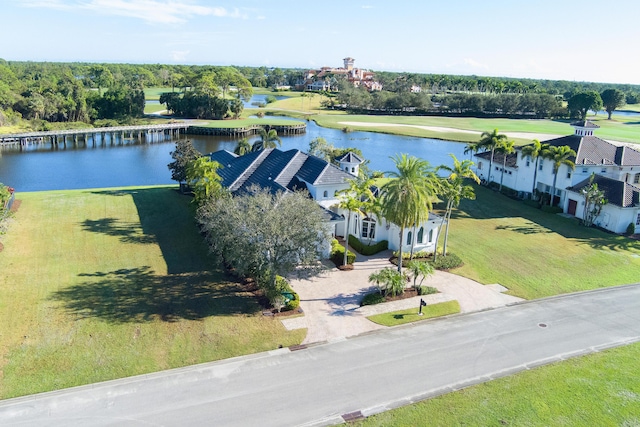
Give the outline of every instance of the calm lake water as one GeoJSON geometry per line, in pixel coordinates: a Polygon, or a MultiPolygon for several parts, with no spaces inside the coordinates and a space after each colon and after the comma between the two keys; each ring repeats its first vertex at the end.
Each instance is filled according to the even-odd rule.
{"type": "MultiPolygon", "coordinates": [[[[167,165],[172,160],[169,153],[175,149],[174,140],[147,142],[130,139],[110,141],[107,136],[106,141],[97,140],[95,146],[90,139],[87,147],[82,141],[75,147],[72,142],[54,148],[49,143],[24,147],[0,147],[0,182],[13,187],[22,192],[62,189],[73,189],[162,184],[173,184],[167,165]]],[[[310,140],[320,136],[337,147],[358,147],[370,162],[370,170],[390,171],[394,169],[391,158],[398,153],[404,153],[426,159],[434,166],[452,163],[448,153],[453,153],[458,159],[469,158],[463,154],[465,144],[424,138],[406,137],[369,132],[357,132],[345,133],[341,131],[319,127],[313,122],[307,122],[307,133],[303,135],[282,137],[282,150],[295,149],[307,151],[310,140]]],[[[190,138],[201,153],[209,153],[221,149],[234,150],[238,139],[223,137],[181,135],[181,138],[190,138]]]]}

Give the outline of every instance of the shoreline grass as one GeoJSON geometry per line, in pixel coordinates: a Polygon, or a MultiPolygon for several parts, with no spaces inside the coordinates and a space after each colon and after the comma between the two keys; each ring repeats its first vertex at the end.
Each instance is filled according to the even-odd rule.
{"type": "Polygon", "coordinates": [[[107,189],[50,191],[17,194],[22,204],[12,220],[9,232],[3,238],[4,249],[0,255],[0,322],[3,326],[0,336],[0,395],[2,399],[200,363],[299,344],[306,334],[306,330],[286,331],[281,322],[261,315],[261,309],[253,297],[227,278],[210,256],[193,220],[193,206],[189,197],[179,194],[175,187],[154,186],[107,189]]]}
{"type": "Polygon", "coordinates": [[[366,318],[377,324],[390,327],[419,321],[459,313],[461,308],[456,300],[427,305],[422,311],[423,315],[420,317],[418,308],[414,308],[369,316],[366,318]]]}

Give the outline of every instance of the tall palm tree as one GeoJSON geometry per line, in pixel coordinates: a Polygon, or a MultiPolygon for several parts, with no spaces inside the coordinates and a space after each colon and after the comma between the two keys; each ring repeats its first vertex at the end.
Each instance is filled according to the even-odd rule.
{"type": "Polygon", "coordinates": [[[246,154],[252,151],[252,146],[249,142],[247,138],[243,138],[238,141],[238,142],[234,150],[234,153],[241,156],[246,154]]]}
{"type": "Polygon", "coordinates": [[[549,206],[552,206],[556,187],[557,176],[560,166],[564,164],[572,170],[575,170],[575,163],[570,159],[576,156],[576,152],[568,146],[551,146],[547,151],[546,158],[550,159],[553,163],[553,171],[554,177],[551,196],[550,199],[549,206]]]}
{"type": "Polygon", "coordinates": [[[491,152],[489,167],[489,172],[487,178],[487,182],[491,182],[492,166],[495,150],[502,142],[507,140],[507,136],[503,134],[498,134],[498,129],[495,129],[491,132],[482,132],[480,141],[476,145],[478,149],[484,149],[491,152]]]}
{"type": "Polygon", "coordinates": [[[478,148],[478,143],[468,143],[465,147],[463,154],[469,154],[470,156],[469,160],[471,160],[471,156],[475,153],[481,148],[479,146],[478,148]]]}
{"type": "Polygon", "coordinates": [[[281,145],[281,138],[277,134],[276,129],[271,129],[267,131],[266,129],[262,128],[259,132],[260,139],[255,142],[252,147],[252,151],[259,151],[265,149],[271,148],[275,148],[281,145]]]}
{"type": "Polygon", "coordinates": [[[421,223],[428,219],[429,212],[432,208],[432,200],[437,192],[437,183],[434,179],[435,174],[427,161],[402,154],[393,158],[397,170],[385,174],[391,178],[382,188],[382,214],[386,220],[396,224],[399,228],[399,248],[398,271],[402,272],[403,239],[405,229],[421,223]]]}
{"type": "Polygon", "coordinates": [[[507,156],[515,151],[515,145],[514,141],[510,140],[504,140],[496,147],[496,151],[500,152],[503,156],[503,161],[499,191],[503,190],[502,189],[503,183],[504,173],[506,166],[506,162],[507,156]]]}
{"type": "Polygon", "coordinates": [[[544,158],[545,153],[549,148],[549,144],[541,143],[538,139],[534,139],[532,143],[523,147],[522,148],[522,156],[529,156],[533,160],[535,159],[534,175],[533,177],[532,198],[534,197],[534,193],[537,185],[537,174],[539,158],[541,157],[544,158]]]}
{"type": "Polygon", "coordinates": [[[472,168],[474,164],[472,161],[468,160],[459,161],[454,154],[449,154],[453,161],[453,166],[442,165],[437,169],[449,172],[448,177],[444,180],[444,184],[440,188],[440,194],[446,198],[447,202],[445,214],[442,220],[439,232],[436,238],[436,249],[434,252],[434,260],[437,256],[437,249],[440,232],[446,223],[446,231],[443,249],[443,256],[446,256],[446,252],[452,209],[458,207],[462,199],[475,199],[475,193],[473,187],[465,184],[465,179],[470,179],[477,183],[481,183],[479,177],[473,172],[472,168]]]}

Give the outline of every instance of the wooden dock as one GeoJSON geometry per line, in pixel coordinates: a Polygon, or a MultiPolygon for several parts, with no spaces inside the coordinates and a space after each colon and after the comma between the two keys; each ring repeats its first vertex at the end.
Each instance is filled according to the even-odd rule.
{"type": "Polygon", "coordinates": [[[302,134],[306,132],[306,123],[297,123],[290,125],[272,125],[268,126],[254,125],[242,127],[222,128],[189,125],[187,122],[163,124],[109,127],[72,130],[67,130],[32,132],[0,135],[0,146],[7,145],[19,145],[24,146],[34,144],[50,143],[54,146],[71,142],[75,144],[82,140],[86,144],[91,138],[94,143],[99,139],[104,142],[108,137],[112,142],[118,139],[122,142],[126,138],[140,138],[144,137],[151,142],[163,140],[168,136],[173,137],[182,134],[242,137],[257,134],[262,128],[275,129],[279,135],[291,135],[302,134]]]}

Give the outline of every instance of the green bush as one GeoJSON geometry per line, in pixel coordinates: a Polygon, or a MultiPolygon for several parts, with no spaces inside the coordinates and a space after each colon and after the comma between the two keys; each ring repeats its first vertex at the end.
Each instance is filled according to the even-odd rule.
{"type": "MultiPolygon", "coordinates": [[[[432,253],[425,250],[421,251],[414,252],[413,257],[415,259],[423,259],[432,257],[432,253]]],[[[403,260],[408,260],[412,257],[410,251],[403,251],[403,260]]],[[[399,251],[394,251],[392,256],[398,257],[399,253],[399,251]]]]}
{"type": "Polygon", "coordinates": [[[299,295],[295,292],[292,291],[293,296],[294,298],[289,300],[286,305],[284,309],[284,311],[290,311],[299,308],[300,303],[300,299],[299,295]]]}
{"type": "Polygon", "coordinates": [[[629,235],[633,235],[635,232],[635,226],[631,221],[628,226],[626,230],[626,234],[629,235]]]}
{"type": "Polygon", "coordinates": [[[438,270],[447,270],[461,266],[463,263],[461,259],[456,255],[450,252],[445,256],[438,256],[435,262],[432,261],[431,263],[434,268],[438,270]]]}
{"type": "Polygon", "coordinates": [[[372,245],[368,245],[363,243],[356,237],[352,235],[349,235],[349,245],[358,252],[363,255],[368,256],[373,255],[380,252],[388,249],[388,241],[384,240],[376,243],[372,245]]]}
{"type": "Polygon", "coordinates": [[[436,288],[428,286],[423,286],[425,285],[418,287],[417,290],[418,295],[427,295],[434,294],[439,292],[436,288]]]}
{"type": "Polygon", "coordinates": [[[375,293],[366,294],[363,298],[360,304],[360,306],[371,305],[373,305],[381,303],[385,300],[384,296],[377,292],[373,292],[375,293]]]}
{"type": "Polygon", "coordinates": [[[564,210],[560,207],[556,206],[543,205],[542,207],[541,205],[541,210],[548,213],[553,213],[555,214],[564,212],[562,211],[564,210]]]}
{"type": "Polygon", "coordinates": [[[277,101],[277,99],[276,97],[272,95],[267,95],[269,96],[266,96],[265,100],[267,104],[273,103],[277,101]]]}
{"type": "MultiPolygon", "coordinates": [[[[343,264],[345,248],[335,239],[333,239],[331,245],[331,252],[330,259],[338,266],[343,264]]],[[[356,256],[352,251],[348,251],[347,256],[347,264],[352,264],[355,262],[356,256]]]]}

